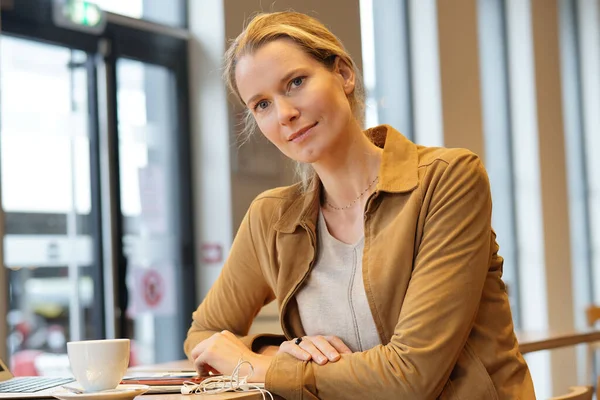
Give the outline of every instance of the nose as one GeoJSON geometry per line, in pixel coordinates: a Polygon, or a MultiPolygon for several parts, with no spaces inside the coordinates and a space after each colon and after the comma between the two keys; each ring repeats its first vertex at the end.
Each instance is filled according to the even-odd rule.
{"type": "Polygon", "coordinates": [[[297,119],[300,113],[297,107],[287,98],[282,97],[276,100],[277,113],[280,125],[286,126],[297,119]]]}

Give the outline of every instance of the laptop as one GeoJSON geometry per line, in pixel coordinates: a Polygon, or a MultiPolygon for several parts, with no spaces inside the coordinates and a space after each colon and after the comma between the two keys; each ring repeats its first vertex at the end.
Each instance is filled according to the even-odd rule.
{"type": "Polygon", "coordinates": [[[0,358],[0,399],[30,399],[53,398],[51,393],[61,386],[73,382],[75,378],[69,377],[43,377],[39,376],[29,377],[14,377],[0,358]]]}

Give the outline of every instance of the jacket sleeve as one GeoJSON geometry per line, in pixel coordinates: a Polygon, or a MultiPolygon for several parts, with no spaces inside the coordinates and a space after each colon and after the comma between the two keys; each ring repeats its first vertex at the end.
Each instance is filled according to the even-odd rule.
{"type": "Polygon", "coordinates": [[[262,344],[279,344],[284,340],[284,336],[274,335],[247,335],[253,320],[263,306],[274,300],[275,296],[262,271],[254,245],[254,235],[260,234],[257,226],[254,231],[252,224],[259,225],[258,216],[253,219],[252,211],[255,201],[246,214],[235,237],[229,256],[219,276],[207,295],[192,316],[193,320],[184,343],[185,354],[189,357],[192,350],[195,346],[215,333],[223,330],[227,330],[237,335],[247,347],[254,351],[262,344]]]}
{"type": "Polygon", "coordinates": [[[362,352],[345,355],[337,362],[323,365],[296,360],[285,354],[277,355],[271,364],[266,376],[266,388],[287,399],[356,399],[368,397],[375,399],[434,399],[440,395],[465,345],[475,319],[491,258],[492,231],[491,226],[491,197],[489,183],[484,167],[475,155],[465,151],[448,163],[424,196],[422,215],[424,219],[421,241],[416,253],[411,277],[398,320],[389,343],[362,352]]]}

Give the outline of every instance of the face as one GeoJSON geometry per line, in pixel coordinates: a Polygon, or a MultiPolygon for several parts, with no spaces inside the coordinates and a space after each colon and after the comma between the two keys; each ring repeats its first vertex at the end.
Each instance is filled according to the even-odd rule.
{"type": "Polygon", "coordinates": [[[315,163],[331,155],[340,144],[354,119],[349,101],[347,96],[354,90],[354,74],[352,69],[338,58],[332,71],[308,55],[297,45],[287,39],[280,39],[266,44],[252,54],[244,55],[238,60],[235,77],[238,89],[244,102],[253,115],[262,133],[289,158],[302,162],[315,163]]]}

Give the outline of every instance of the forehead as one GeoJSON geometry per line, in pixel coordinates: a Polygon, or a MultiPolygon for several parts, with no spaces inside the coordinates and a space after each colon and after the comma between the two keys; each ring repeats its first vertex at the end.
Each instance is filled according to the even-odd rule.
{"type": "Polygon", "coordinates": [[[280,84],[280,80],[291,70],[299,68],[319,68],[323,65],[310,56],[297,45],[289,40],[279,39],[264,45],[252,53],[244,55],[239,59],[236,65],[235,77],[237,86],[242,98],[246,101],[255,94],[280,84]]]}

